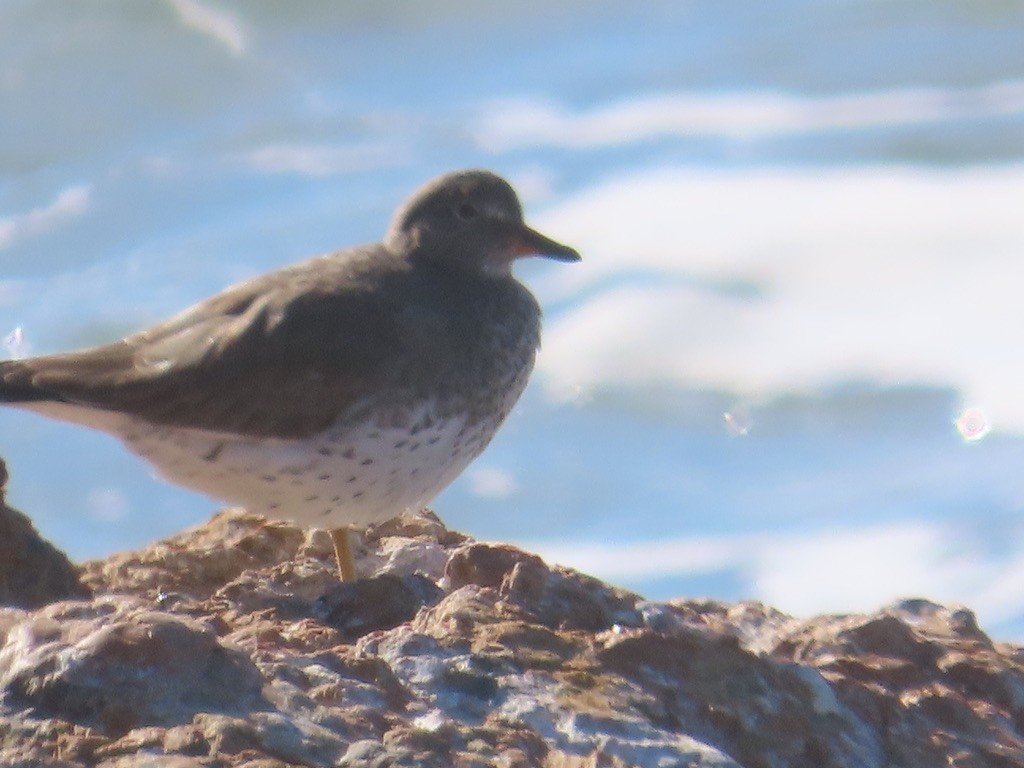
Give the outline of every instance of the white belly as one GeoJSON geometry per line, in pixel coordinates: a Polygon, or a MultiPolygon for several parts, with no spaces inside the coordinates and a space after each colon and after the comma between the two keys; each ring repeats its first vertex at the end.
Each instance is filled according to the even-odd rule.
{"type": "Polygon", "coordinates": [[[162,478],[222,501],[240,505],[253,513],[314,528],[361,526],[394,518],[407,510],[418,510],[449,485],[486,446],[521,394],[529,374],[529,367],[519,371],[492,409],[471,421],[469,415],[438,417],[431,403],[402,414],[401,427],[394,426],[396,419],[367,417],[366,421],[340,423],[311,438],[299,440],[258,438],[198,429],[154,425],[126,414],[65,403],[29,402],[19,406],[55,418],[95,428],[121,439],[128,448],[152,464],[162,478]]]}
{"type": "MultiPolygon", "coordinates": [[[[332,428],[308,440],[280,440],[260,439],[194,429],[155,426],[119,413],[54,403],[34,403],[26,408],[57,418],[93,427],[120,438],[130,450],[150,462],[162,478],[270,518],[318,528],[361,526],[393,518],[408,510],[418,510],[444,489],[487,446],[501,419],[468,424],[466,418],[432,419],[427,407],[412,415],[412,422],[426,425],[415,431],[369,422],[332,428]]],[[[517,393],[510,393],[508,409],[515,400],[517,393]]]]}
{"type": "Polygon", "coordinates": [[[155,466],[159,474],[172,482],[245,507],[252,512],[310,527],[335,528],[350,525],[362,526],[394,517],[405,511],[419,509],[442,490],[487,446],[497,425],[467,425],[463,418],[441,422],[412,434],[408,430],[368,423],[325,432],[310,441],[275,440],[271,441],[233,437],[201,431],[137,426],[122,437],[130,448],[155,466]]]}

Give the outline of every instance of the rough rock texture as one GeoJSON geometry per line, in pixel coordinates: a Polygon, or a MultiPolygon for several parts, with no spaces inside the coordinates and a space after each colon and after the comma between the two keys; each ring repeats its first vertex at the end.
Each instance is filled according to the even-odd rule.
{"type": "Polygon", "coordinates": [[[755,603],[732,605],[696,600],[652,603],[508,546],[478,543],[446,530],[430,516],[394,521],[367,533],[358,565],[370,578],[348,586],[336,583],[330,540],[324,532],[304,532],[237,513],[221,513],[206,525],[141,551],[86,564],[85,579],[95,599],[59,602],[37,610],[0,609],[0,764],[7,766],[196,767],[395,766],[592,768],[634,766],[852,767],[1024,766],[1024,650],[990,641],[967,611],[911,600],[870,615],[795,620],[755,603]]]}
{"type": "Polygon", "coordinates": [[[60,599],[89,596],[89,591],[80,583],[78,569],[71,564],[65,555],[39,536],[27,516],[5,504],[4,492],[8,474],[4,462],[0,459],[0,606],[35,608],[60,599]]]}

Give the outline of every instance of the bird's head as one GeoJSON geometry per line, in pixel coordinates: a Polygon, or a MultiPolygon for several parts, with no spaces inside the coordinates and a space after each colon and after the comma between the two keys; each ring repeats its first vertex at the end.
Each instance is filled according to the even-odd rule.
{"type": "Polygon", "coordinates": [[[488,171],[470,170],[448,174],[430,181],[413,194],[397,211],[387,233],[385,244],[391,251],[408,255],[411,259],[440,262],[489,274],[506,275],[517,258],[534,255],[570,262],[579,261],[581,256],[575,249],[559,243],[528,227],[524,222],[521,205],[513,188],[503,179],[488,171]]]}

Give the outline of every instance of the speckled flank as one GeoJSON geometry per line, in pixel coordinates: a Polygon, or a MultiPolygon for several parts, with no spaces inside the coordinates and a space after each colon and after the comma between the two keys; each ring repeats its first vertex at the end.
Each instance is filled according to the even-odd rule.
{"type": "Polygon", "coordinates": [[[335,427],[308,441],[261,440],[232,438],[199,430],[156,428],[138,425],[123,431],[123,438],[130,448],[155,466],[159,474],[168,480],[245,507],[251,512],[312,527],[330,528],[379,522],[424,505],[448,485],[486,447],[507,411],[519,396],[522,387],[518,381],[514,390],[507,393],[507,403],[489,420],[470,422],[467,416],[438,419],[434,406],[423,406],[410,413],[409,427],[384,426],[374,419],[335,427]]]}
{"type": "Polygon", "coordinates": [[[386,520],[427,503],[455,479],[470,462],[483,451],[523,391],[532,368],[536,337],[531,335],[505,364],[481,376],[483,386],[471,387],[472,393],[451,388],[446,398],[399,407],[395,398],[369,400],[352,406],[346,419],[306,441],[249,437],[189,428],[157,426],[123,413],[52,402],[31,403],[19,406],[56,418],[96,428],[120,438],[128,448],[150,463],[162,478],[271,518],[319,528],[358,526],[386,520]]]}

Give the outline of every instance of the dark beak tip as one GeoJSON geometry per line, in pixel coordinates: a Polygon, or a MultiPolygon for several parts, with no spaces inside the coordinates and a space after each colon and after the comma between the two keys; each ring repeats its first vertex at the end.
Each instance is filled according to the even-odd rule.
{"type": "Polygon", "coordinates": [[[551,259],[565,263],[576,263],[581,261],[582,257],[576,250],[566,247],[564,251],[563,250],[553,253],[550,252],[539,254],[551,259]]]}

